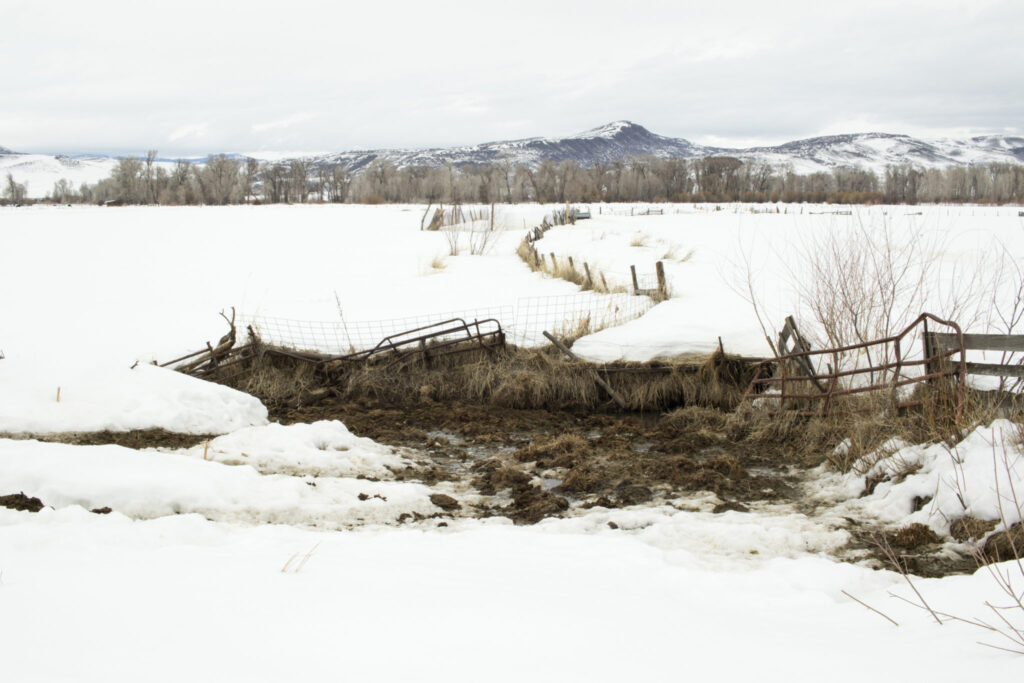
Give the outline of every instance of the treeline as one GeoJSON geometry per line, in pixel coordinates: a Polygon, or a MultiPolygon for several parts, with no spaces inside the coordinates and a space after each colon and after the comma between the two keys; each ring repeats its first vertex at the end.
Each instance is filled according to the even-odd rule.
{"type": "Polygon", "coordinates": [[[209,204],[326,202],[341,203],[458,203],[581,202],[800,202],[858,204],[883,203],[1024,203],[1024,165],[994,164],[921,170],[910,165],[891,165],[881,174],[853,166],[806,174],[729,157],[694,159],[637,158],[583,166],[575,161],[542,161],[533,168],[505,160],[492,164],[398,167],[380,158],[359,169],[304,160],[262,162],[219,155],[199,165],[180,160],[170,167],[157,162],[155,150],[140,158],[122,158],[110,177],[92,186],[84,185],[74,191],[64,180],[54,186],[52,201],[127,204],[209,204]]]}

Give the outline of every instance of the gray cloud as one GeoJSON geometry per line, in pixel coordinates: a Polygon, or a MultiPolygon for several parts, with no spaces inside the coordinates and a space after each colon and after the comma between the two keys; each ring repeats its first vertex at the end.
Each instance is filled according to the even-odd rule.
{"type": "Polygon", "coordinates": [[[725,2],[697,9],[678,2],[522,2],[483,7],[444,0],[430,3],[380,2],[371,6],[292,0],[287,6],[262,0],[237,6],[187,0],[168,6],[112,0],[60,8],[0,0],[0,16],[6,26],[0,57],[9,67],[0,74],[0,145],[26,150],[135,152],[154,147],[167,154],[271,150],[315,151],[373,147],[451,145],[525,136],[568,134],[615,119],[629,118],[663,134],[702,140],[778,141],[824,133],[873,129],[918,134],[1018,132],[1024,117],[1024,52],[1016,32],[1024,23],[1024,5],[1014,0],[828,3],[818,2],[725,2]]]}

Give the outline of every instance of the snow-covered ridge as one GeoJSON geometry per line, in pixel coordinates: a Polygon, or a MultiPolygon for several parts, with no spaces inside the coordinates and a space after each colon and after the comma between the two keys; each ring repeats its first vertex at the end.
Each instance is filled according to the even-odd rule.
{"type": "Polygon", "coordinates": [[[470,146],[411,150],[363,150],[307,157],[313,163],[340,164],[357,171],[377,159],[389,161],[399,167],[422,165],[438,167],[450,162],[457,165],[507,162],[534,166],[544,159],[557,162],[571,159],[585,166],[618,161],[640,156],[690,159],[722,155],[733,156],[745,161],[782,165],[791,164],[799,172],[813,172],[841,166],[860,166],[877,170],[892,164],[910,164],[927,167],[989,163],[1024,163],[1024,138],[1005,136],[978,136],[962,140],[950,139],[928,140],[887,133],[866,133],[809,138],[772,146],[745,148],[730,148],[706,146],[684,139],[658,135],[633,122],[621,120],[563,138],[540,137],[517,140],[488,142],[470,146]]]}
{"type": "MultiPolygon", "coordinates": [[[[268,153],[267,159],[286,163],[292,158],[302,158],[315,164],[345,166],[356,173],[378,159],[387,161],[398,167],[505,163],[535,166],[545,159],[556,162],[572,160],[586,166],[619,161],[641,156],[690,159],[723,155],[732,156],[748,162],[792,167],[798,173],[809,173],[842,166],[858,166],[877,171],[894,164],[910,164],[926,168],[989,163],[1024,163],[1024,137],[989,135],[960,139],[922,139],[891,133],[863,133],[814,137],[776,145],[740,149],[705,146],[684,139],[658,135],[633,122],[621,120],[562,138],[538,137],[445,148],[359,150],[298,157],[268,153]]],[[[107,177],[116,163],[115,157],[22,154],[0,147],[0,174],[11,173],[17,182],[29,182],[30,196],[43,196],[59,178],[67,178],[74,185],[107,177]]],[[[191,160],[201,165],[205,158],[191,160]]]]}

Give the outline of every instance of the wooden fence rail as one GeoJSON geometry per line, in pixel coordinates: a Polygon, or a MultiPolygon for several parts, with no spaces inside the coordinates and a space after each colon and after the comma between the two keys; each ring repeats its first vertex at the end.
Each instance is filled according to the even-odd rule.
{"type": "MultiPolygon", "coordinates": [[[[980,334],[962,334],[964,350],[987,351],[998,351],[1006,353],[1024,352],[1024,335],[980,334]]],[[[966,374],[1024,378],[1024,362],[1019,361],[1015,363],[1005,363],[1001,364],[966,362],[966,374]]],[[[929,347],[937,351],[958,348],[960,343],[955,334],[946,333],[929,333],[927,338],[929,347]]]]}

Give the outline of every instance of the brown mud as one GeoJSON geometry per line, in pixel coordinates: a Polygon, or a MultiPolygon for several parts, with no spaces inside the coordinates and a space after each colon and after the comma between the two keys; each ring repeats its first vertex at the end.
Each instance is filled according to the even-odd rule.
{"type": "Polygon", "coordinates": [[[44,442],[77,445],[118,445],[133,449],[156,448],[178,449],[189,448],[214,437],[214,435],[199,435],[178,433],[157,428],[151,429],[124,431],[69,432],[42,434],[20,433],[0,433],[0,438],[22,440],[31,439],[44,442]]]}
{"type": "MultiPolygon", "coordinates": [[[[354,433],[394,447],[406,448],[417,466],[395,474],[399,478],[427,483],[452,482],[489,498],[493,503],[456,508],[454,500],[444,501],[452,515],[507,516],[518,524],[534,524],[546,518],[564,516],[572,508],[620,508],[634,505],[668,503],[702,491],[716,494],[710,512],[747,511],[753,506],[777,504],[813,514],[802,487],[808,463],[769,431],[761,437],[737,425],[731,413],[696,406],[661,415],[520,409],[426,401],[390,406],[370,400],[354,401],[337,398],[302,407],[280,407],[270,416],[284,424],[339,419],[354,433]]],[[[886,529],[847,519],[851,542],[839,555],[852,560],[869,561],[880,568],[893,569],[880,541],[885,538],[908,571],[925,577],[974,572],[978,566],[971,553],[939,538],[924,528],[886,529]]]]}
{"type": "Polygon", "coordinates": [[[570,503],[619,507],[669,500],[698,491],[713,492],[725,509],[737,509],[753,501],[782,500],[795,493],[796,478],[790,467],[780,467],[748,447],[727,439],[697,432],[687,435],[663,424],[658,416],[600,414],[566,411],[515,409],[426,402],[398,407],[375,406],[364,402],[329,400],[314,406],[282,409],[272,416],[285,424],[338,418],[354,433],[388,445],[409,448],[419,467],[396,475],[432,484],[441,481],[464,483],[486,496],[503,494],[512,499],[511,505],[485,510],[481,514],[503,514],[522,524],[565,513],[570,503]]]}

